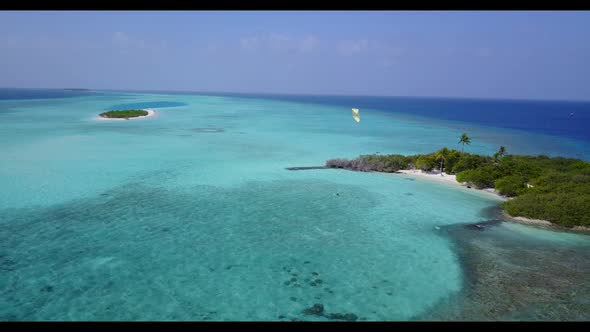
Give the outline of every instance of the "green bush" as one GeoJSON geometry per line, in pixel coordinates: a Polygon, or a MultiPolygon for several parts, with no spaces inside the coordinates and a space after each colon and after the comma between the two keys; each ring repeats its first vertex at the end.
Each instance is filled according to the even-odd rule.
{"type": "Polygon", "coordinates": [[[521,158],[525,156],[511,156],[503,157],[498,166],[503,175],[514,175],[523,177],[527,180],[539,176],[543,171],[544,167],[539,164],[538,160],[523,158],[521,158]]]}
{"type": "Polygon", "coordinates": [[[341,168],[359,171],[366,171],[389,172],[387,173],[395,172],[401,169],[407,169],[408,165],[407,158],[402,155],[364,155],[352,160],[340,159],[331,159],[326,162],[326,166],[332,168],[341,168]]]}
{"type": "Polygon", "coordinates": [[[457,164],[461,157],[461,152],[457,150],[455,150],[449,149],[447,153],[445,158],[444,167],[444,171],[449,174],[454,174],[454,168],[456,164],[457,164]]]}
{"type": "Polygon", "coordinates": [[[503,207],[511,216],[521,216],[536,219],[540,219],[564,226],[574,226],[579,225],[586,226],[590,226],[590,195],[579,195],[575,193],[539,193],[534,191],[529,193],[523,194],[509,201],[503,203],[503,207]]]}
{"type": "Polygon", "coordinates": [[[460,182],[464,182],[471,183],[479,189],[495,187],[494,186],[495,181],[499,178],[499,174],[494,166],[487,165],[482,167],[475,169],[466,170],[458,173],[456,179],[460,182]]]}
{"type": "Polygon", "coordinates": [[[406,157],[402,155],[389,155],[391,156],[386,156],[385,163],[386,163],[386,167],[389,171],[393,172],[397,171],[401,169],[408,169],[409,165],[408,161],[406,157]]]}
{"type": "Polygon", "coordinates": [[[408,165],[408,169],[418,168],[416,166],[416,162],[420,155],[412,155],[410,156],[405,156],[406,161],[408,165]]]}
{"type": "Polygon", "coordinates": [[[495,189],[499,191],[502,194],[509,197],[513,197],[527,189],[526,183],[526,179],[524,177],[516,175],[508,175],[510,176],[505,176],[495,181],[494,185],[495,189]]]}
{"type": "Polygon", "coordinates": [[[572,170],[577,170],[590,171],[590,163],[582,161],[577,161],[570,164],[569,167],[572,170]]]}
{"type": "Polygon", "coordinates": [[[418,169],[425,171],[431,171],[438,168],[439,164],[433,154],[430,154],[426,155],[421,155],[416,159],[415,166],[418,169]]]}
{"type": "Polygon", "coordinates": [[[467,170],[475,169],[481,166],[492,163],[492,157],[470,154],[466,154],[466,153],[459,156],[458,160],[453,163],[452,173],[458,173],[467,170]]]}
{"type": "Polygon", "coordinates": [[[148,112],[143,110],[115,110],[113,111],[104,112],[99,115],[106,118],[131,118],[140,116],[144,116],[148,115],[148,112]]]}

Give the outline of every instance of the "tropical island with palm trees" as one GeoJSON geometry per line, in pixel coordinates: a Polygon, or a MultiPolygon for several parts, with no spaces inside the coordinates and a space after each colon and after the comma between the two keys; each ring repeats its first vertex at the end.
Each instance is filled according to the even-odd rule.
{"type": "Polygon", "coordinates": [[[554,226],[586,231],[590,230],[590,163],[578,159],[558,157],[518,155],[509,155],[503,146],[492,156],[465,153],[463,147],[470,144],[471,140],[464,132],[458,142],[463,145],[461,151],[445,147],[432,153],[406,156],[397,154],[387,155],[362,155],[353,160],[341,159],[331,159],[326,162],[326,167],[368,172],[405,173],[419,172],[450,177],[470,188],[487,189],[502,195],[506,200],[501,204],[507,216],[522,221],[536,220],[554,226]]]}
{"type": "Polygon", "coordinates": [[[149,109],[145,110],[137,109],[130,109],[126,110],[115,110],[104,112],[99,115],[99,119],[110,120],[127,120],[148,117],[152,116],[156,113],[154,111],[149,109]]]}

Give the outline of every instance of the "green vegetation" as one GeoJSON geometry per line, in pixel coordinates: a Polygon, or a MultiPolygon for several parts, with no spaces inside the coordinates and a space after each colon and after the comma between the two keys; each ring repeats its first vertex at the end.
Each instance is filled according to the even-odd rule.
{"type": "Polygon", "coordinates": [[[523,176],[517,175],[509,175],[500,178],[494,182],[494,186],[496,190],[497,190],[505,196],[512,197],[516,196],[520,193],[524,193],[525,189],[527,188],[527,184],[526,180],[523,176]]]}
{"type": "Polygon", "coordinates": [[[450,174],[456,174],[457,181],[466,183],[477,188],[494,188],[503,195],[514,198],[503,203],[502,207],[511,215],[546,220],[556,224],[568,227],[579,225],[590,226],[590,163],[575,159],[558,157],[515,155],[507,155],[505,147],[501,147],[494,157],[465,153],[453,149],[443,148],[433,153],[409,156],[397,155],[365,155],[353,160],[336,159],[327,161],[326,166],[364,171],[395,172],[401,169],[420,169],[425,171],[440,170],[450,174]]]}
{"type": "Polygon", "coordinates": [[[110,118],[123,118],[127,119],[135,117],[144,116],[148,115],[148,112],[144,110],[115,110],[106,112],[100,114],[101,117],[110,118]]]}
{"type": "Polygon", "coordinates": [[[359,171],[371,171],[392,173],[402,169],[408,169],[410,157],[408,157],[401,155],[364,155],[352,160],[342,159],[331,159],[326,162],[326,167],[337,168],[341,168],[359,171]]]}
{"type": "Polygon", "coordinates": [[[496,162],[502,157],[505,155],[506,151],[505,147],[503,146],[501,146],[498,151],[498,152],[495,153],[493,157],[496,162]]]}

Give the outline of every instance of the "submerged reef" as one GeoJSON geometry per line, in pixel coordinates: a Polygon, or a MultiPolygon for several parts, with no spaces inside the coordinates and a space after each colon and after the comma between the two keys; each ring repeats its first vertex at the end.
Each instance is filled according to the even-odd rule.
{"type": "Polygon", "coordinates": [[[587,277],[590,273],[590,251],[588,245],[574,245],[566,243],[553,243],[537,239],[526,239],[501,229],[502,222],[497,220],[469,225],[457,225],[441,227],[441,234],[449,238],[453,243],[465,276],[462,291],[442,300],[416,320],[460,320],[483,321],[510,320],[570,320],[574,321],[590,319],[590,284],[587,277]]]}

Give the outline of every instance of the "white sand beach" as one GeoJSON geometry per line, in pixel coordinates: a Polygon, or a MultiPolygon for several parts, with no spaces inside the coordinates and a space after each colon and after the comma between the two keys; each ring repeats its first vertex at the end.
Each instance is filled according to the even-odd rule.
{"type": "MultiPolygon", "coordinates": [[[[512,198],[507,197],[500,194],[492,188],[478,189],[473,187],[469,188],[463,183],[458,182],[455,175],[445,174],[444,171],[441,177],[440,171],[426,172],[419,170],[399,170],[396,174],[407,175],[453,185],[469,190],[490,194],[505,201],[512,198]]],[[[505,218],[509,221],[526,225],[559,230],[563,230],[587,233],[590,233],[590,227],[582,226],[576,226],[572,228],[563,227],[546,220],[534,219],[523,217],[515,217],[510,215],[504,211],[503,214],[505,218]]]]}
{"type": "Polygon", "coordinates": [[[143,109],[148,112],[148,114],[144,116],[135,117],[127,119],[123,118],[108,118],[102,117],[99,115],[95,117],[95,120],[104,121],[122,121],[135,120],[142,119],[155,116],[157,113],[152,109],[143,109]]]}
{"type": "Polygon", "coordinates": [[[590,227],[584,226],[575,226],[570,228],[558,225],[546,220],[526,218],[527,217],[514,217],[510,215],[504,210],[503,214],[507,220],[517,223],[544,228],[554,229],[555,230],[570,231],[586,233],[590,233],[590,227]]]}
{"type": "Polygon", "coordinates": [[[506,218],[511,220],[511,221],[527,225],[531,225],[549,227],[555,226],[554,224],[548,221],[544,220],[527,218],[525,217],[514,217],[510,215],[506,212],[504,211],[503,213],[506,218]]]}
{"type": "MultiPolygon", "coordinates": [[[[397,174],[407,175],[439,182],[458,186],[467,189],[490,194],[503,200],[509,200],[510,198],[500,194],[492,188],[478,189],[473,187],[469,188],[464,184],[457,181],[455,175],[446,174],[444,171],[442,177],[439,171],[427,172],[420,170],[399,170],[397,174]]],[[[546,220],[533,219],[522,217],[513,217],[504,211],[503,214],[507,220],[517,223],[533,226],[556,229],[565,229],[546,220]]],[[[590,228],[581,226],[578,226],[570,230],[586,232],[590,232],[590,228]]]]}
{"type": "Polygon", "coordinates": [[[490,194],[502,199],[503,200],[510,199],[500,194],[492,188],[478,189],[473,187],[469,188],[464,184],[456,180],[456,176],[451,174],[443,173],[441,175],[440,171],[426,172],[419,170],[399,170],[396,174],[400,174],[407,175],[439,182],[458,186],[463,188],[467,190],[474,190],[476,191],[490,194]]]}

